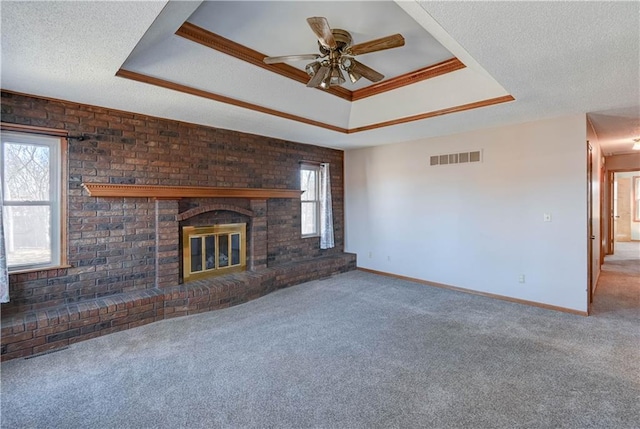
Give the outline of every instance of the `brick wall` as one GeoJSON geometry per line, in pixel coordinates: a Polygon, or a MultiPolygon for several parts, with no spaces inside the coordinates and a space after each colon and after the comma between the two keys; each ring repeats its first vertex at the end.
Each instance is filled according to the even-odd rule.
{"type": "MultiPolygon", "coordinates": [[[[331,163],[336,248],[320,251],[318,238],[300,238],[300,206],[296,200],[274,199],[267,201],[266,215],[267,254],[259,257],[271,267],[320,256],[336,255],[343,251],[344,236],[343,213],[343,152],[264,137],[62,101],[41,99],[2,91],[2,122],[69,130],[70,136],[84,135],[85,140],[69,139],[68,161],[68,253],[70,268],[10,276],[10,303],[2,305],[3,316],[64,304],[76,303],[119,293],[154,288],[160,280],[167,287],[174,274],[167,274],[157,257],[171,247],[162,230],[163,214],[156,201],[144,198],[93,198],[80,187],[82,182],[299,189],[299,162],[303,160],[331,163]]],[[[189,209],[187,201],[176,205],[180,212],[189,209]]]]}

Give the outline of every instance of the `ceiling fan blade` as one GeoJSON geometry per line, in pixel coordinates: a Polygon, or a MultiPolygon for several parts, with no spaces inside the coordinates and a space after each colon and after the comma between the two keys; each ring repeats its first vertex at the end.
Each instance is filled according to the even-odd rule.
{"type": "Polygon", "coordinates": [[[318,87],[323,80],[326,74],[330,69],[326,66],[321,66],[320,68],[313,76],[309,81],[306,86],[309,87],[318,87]]]}
{"type": "Polygon", "coordinates": [[[377,82],[383,79],[384,75],[357,61],[353,59],[351,60],[353,64],[351,70],[352,70],[359,74],[363,77],[373,82],[377,82]]]}
{"type": "Polygon", "coordinates": [[[321,56],[318,54],[303,54],[299,55],[278,56],[270,57],[265,57],[263,60],[265,64],[269,64],[280,63],[290,61],[314,60],[321,56]]]}
{"type": "Polygon", "coordinates": [[[331,29],[326,18],[322,17],[309,17],[307,21],[312,30],[316,35],[320,43],[325,47],[331,49],[336,49],[337,45],[332,33],[331,29]]]}
{"type": "Polygon", "coordinates": [[[405,43],[404,37],[400,34],[395,34],[390,36],[389,36],[354,45],[349,48],[348,52],[353,55],[359,55],[403,46],[405,43]]]}

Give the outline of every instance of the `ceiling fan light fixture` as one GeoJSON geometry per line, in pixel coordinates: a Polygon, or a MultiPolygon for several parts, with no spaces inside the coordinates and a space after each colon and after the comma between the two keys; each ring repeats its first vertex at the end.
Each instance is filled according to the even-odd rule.
{"type": "Polygon", "coordinates": [[[319,62],[315,61],[306,65],[305,70],[310,77],[312,77],[317,73],[321,66],[319,62]]]}
{"type": "Polygon", "coordinates": [[[332,74],[330,68],[327,68],[326,72],[324,76],[324,77],[318,87],[325,90],[330,88],[331,84],[331,78],[332,74]]]}
{"type": "Polygon", "coordinates": [[[330,80],[330,84],[331,86],[336,85],[340,85],[344,83],[346,81],[344,77],[342,72],[338,66],[335,66],[331,68],[330,80]]]}
{"type": "Polygon", "coordinates": [[[351,58],[347,57],[343,57],[341,60],[341,68],[346,71],[349,78],[351,82],[355,84],[355,83],[363,76],[354,70],[355,65],[351,58]]]}
{"type": "Polygon", "coordinates": [[[640,138],[636,138],[638,139],[633,139],[634,143],[632,150],[636,150],[640,151],[640,138]]]}
{"type": "Polygon", "coordinates": [[[351,82],[355,84],[362,76],[358,73],[351,69],[347,71],[347,73],[351,81],[351,82]]]}

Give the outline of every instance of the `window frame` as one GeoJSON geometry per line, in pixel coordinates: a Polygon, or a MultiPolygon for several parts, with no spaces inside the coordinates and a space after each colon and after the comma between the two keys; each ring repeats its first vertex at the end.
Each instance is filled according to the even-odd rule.
{"type": "Polygon", "coordinates": [[[300,217],[301,221],[301,237],[303,238],[320,237],[320,191],[321,169],[321,165],[316,163],[311,163],[301,162],[300,165],[299,175],[300,179],[300,189],[303,191],[301,195],[301,213],[300,217]],[[315,208],[314,213],[315,213],[314,232],[305,234],[303,231],[303,224],[302,220],[303,206],[306,204],[314,204],[315,208]],[[305,190],[302,185],[302,171],[312,171],[315,175],[315,199],[305,199],[305,190]]]}
{"type": "MultiPolygon", "coordinates": [[[[4,146],[7,136],[13,136],[25,144],[45,145],[51,148],[50,157],[50,177],[49,204],[35,204],[40,206],[49,206],[51,219],[51,262],[16,265],[7,267],[10,274],[17,274],[29,272],[50,270],[69,267],[67,256],[67,159],[68,135],[66,131],[15,124],[0,123],[0,178],[3,184],[4,170],[4,146]],[[48,139],[48,143],[42,143],[48,139]]],[[[1,205],[14,206],[28,206],[34,204],[22,201],[7,201],[3,191],[1,205]]]]}
{"type": "Polygon", "coordinates": [[[632,179],[633,185],[632,190],[633,194],[633,222],[640,222],[640,176],[633,176],[632,179]]]}

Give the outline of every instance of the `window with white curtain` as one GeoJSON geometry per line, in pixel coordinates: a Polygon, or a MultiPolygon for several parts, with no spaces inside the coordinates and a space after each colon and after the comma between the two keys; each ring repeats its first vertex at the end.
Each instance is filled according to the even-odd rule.
{"type": "Polygon", "coordinates": [[[640,222],[640,176],[633,176],[633,205],[634,215],[633,222],[640,222]]]}
{"type": "Polygon", "coordinates": [[[62,241],[63,221],[62,216],[63,188],[61,179],[62,169],[63,150],[66,139],[59,137],[2,130],[1,135],[0,166],[0,177],[2,185],[2,216],[7,267],[10,272],[61,266],[65,259],[62,250],[62,241]]]}
{"type": "Polygon", "coordinates": [[[320,235],[320,165],[310,164],[301,164],[300,171],[300,182],[302,194],[301,197],[301,233],[303,237],[312,237],[320,235]]]}

